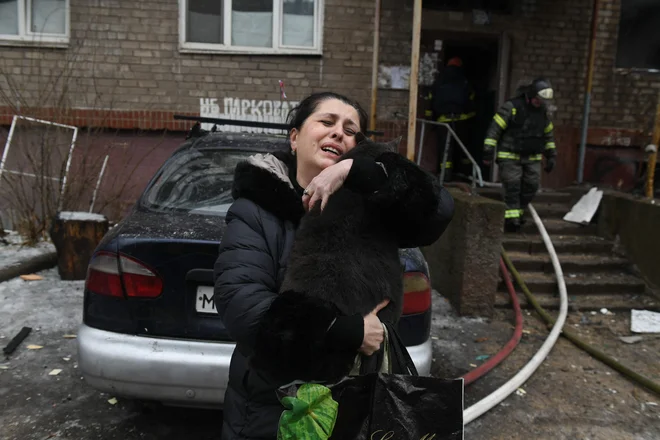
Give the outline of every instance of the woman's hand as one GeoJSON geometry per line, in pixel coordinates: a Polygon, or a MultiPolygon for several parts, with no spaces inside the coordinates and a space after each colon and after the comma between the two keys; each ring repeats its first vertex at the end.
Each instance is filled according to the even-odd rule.
{"type": "Polygon", "coordinates": [[[359,352],[369,356],[380,349],[381,344],[384,339],[384,327],[377,315],[377,313],[389,304],[390,300],[386,299],[367,315],[364,318],[364,338],[361,346],[359,352]]]}
{"type": "Polygon", "coordinates": [[[346,159],[335,164],[325,169],[315,177],[305,189],[302,200],[305,210],[309,211],[320,199],[321,203],[321,210],[323,210],[330,196],[340,188],[344,182],[351,168],[353,161],[352,159],[346,159]]]}

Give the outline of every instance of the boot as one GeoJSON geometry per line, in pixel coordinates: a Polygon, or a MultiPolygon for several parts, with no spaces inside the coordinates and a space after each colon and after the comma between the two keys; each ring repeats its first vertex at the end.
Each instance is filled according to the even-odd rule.
{"type": "Polygon", "coordinates": [[[519,218],[516,218],[512,219],[506,219],[505,222],[505,232],[510,233],[517,233],[520,231],[521,227],[521,223],[519,218]]]}

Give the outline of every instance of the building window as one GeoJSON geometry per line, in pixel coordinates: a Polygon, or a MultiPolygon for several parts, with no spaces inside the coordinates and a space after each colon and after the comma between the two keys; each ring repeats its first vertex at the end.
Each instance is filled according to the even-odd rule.
{"type": "Polygon", "coordinates": [[[616,67],[656,71],[660,70],[660,2],[652,0],[622,0],[617,49],[616,67]]]}
{"type": "Polygon", "coordinates": [[[277,54],[321,54],[322,41],[322,14],[323,0],[180,0],[180,37],[181,49],[185,51],[277,54]]]}
{"type": "Polygon", "coordinates": [[[69,43],[69,0],[0,0],[0,42],[54,43],[69,43]]]}

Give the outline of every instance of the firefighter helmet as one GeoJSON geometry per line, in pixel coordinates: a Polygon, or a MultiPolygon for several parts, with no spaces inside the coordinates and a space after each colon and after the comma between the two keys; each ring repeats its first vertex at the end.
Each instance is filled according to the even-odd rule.
{"type": "Polygon", "coordinates": [[[462,67],[463,65],[462,59],[459,57],[453,57],[448,61],[447,66],[449,66],[462,67]]]}
{"type": "Polygon", "coordinates": [[[533,81],[530,88],[530,97],[538,97],[544,100],[548,100],[553,99],[554,93],[551,85],[549,81],[545,79],[540,78],[533,81]]]}

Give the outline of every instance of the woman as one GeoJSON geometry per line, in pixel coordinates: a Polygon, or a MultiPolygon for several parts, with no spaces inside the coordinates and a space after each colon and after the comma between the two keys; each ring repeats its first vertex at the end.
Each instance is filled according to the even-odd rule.
{"type": "MultiPolygon", "coordinates": [[[[297,226],[305,211],[319,202],[324,206],[329,197],[343,185],[366,194],[376,193],[388,211],[389,224],[401,247],[429,245],[437,239],[447,226],[453,213],[453,201],[446,191],[437,187],[430,175],[399,156],[391,153],[390,161],[378,162],[367,159],[337,161],[340,156],[355,146],[357,133],[365,128],[367,115],[356,102],[335,93],[319,93],[306,97],[290,115],[290,152],[254,156],[237,167],[233,190],[234,202],[226,217],[227,227],[220,246],[220,253],[215,266],[215,303],[226,328],[237,343],[230,366],[229,385],[226,393],[222,436],[224,440],[247,439],[275,439],[282,408],[276,396],[276,389],[283,385],[248,363],[260,335],[262,321],[268,316],[268,321],[287,320],[292,316],[304,316],[310,334],[321,334],[328,345],[370,355],[379,349],[383,339],[383,327],[376,313],[388,303],[382,303],[366,316],[329,316],[313,301],[287,304],[277,300],[297,226]]],[[[305,360],[305,346],[295,334],[290,337],[292,346],[300,347],[301,361],[305,360]]]]}

